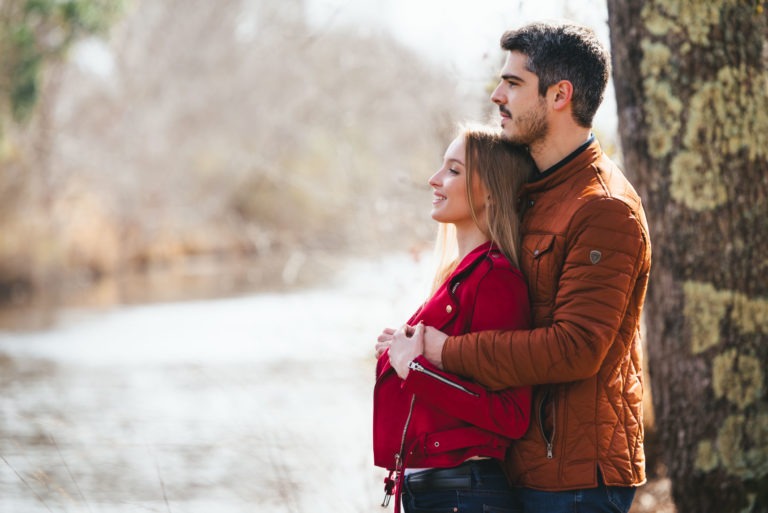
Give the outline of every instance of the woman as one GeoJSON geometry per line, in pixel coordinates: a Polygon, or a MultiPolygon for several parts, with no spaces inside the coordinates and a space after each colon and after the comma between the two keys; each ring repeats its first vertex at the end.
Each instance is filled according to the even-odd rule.
{"type": "MultiPolygon", "coordinates": [[[[416,341],[390,345],[393,331],[387,328],[378,339],[377,380],[374,391],[374,463],[390,470],[383,507],[396,494],[395,512],[399,511],[401,495],[406,512],[439,511],[484,512],[486,506],[505,506],[511,493],[498,461],[503,458],[511,439],[522,437],[529,425],[531,388],[510,389],[491,392],[472,382],[443,372],[428,363],[416,341]]],[[[536,168],[526,150],[503,140],[499,131],[482,127],[465,127],[446,150],[442,167],[428,180],[434,190],[432,218],[441,223],[438,240],[442,255],[431,296],[407,322],[408,326],[428,324],[452,335],[488,329],[520,329],[529,327],[529,309],[526,283],[517,268],[519,215],[515,199],[521,186],[536,168]]]]}

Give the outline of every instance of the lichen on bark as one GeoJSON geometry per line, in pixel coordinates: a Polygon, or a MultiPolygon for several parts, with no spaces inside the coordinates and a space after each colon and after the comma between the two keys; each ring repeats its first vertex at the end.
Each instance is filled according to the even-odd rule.
{"type": "Polygon", "coordinates": [[[764,395],[764,377],[760,360],[753,355],[741,353],[735,349],[729,349],[713,358],[712,367],[712,385],[716,398],[724,397],[741,410],[752,404],[764,395]]]}

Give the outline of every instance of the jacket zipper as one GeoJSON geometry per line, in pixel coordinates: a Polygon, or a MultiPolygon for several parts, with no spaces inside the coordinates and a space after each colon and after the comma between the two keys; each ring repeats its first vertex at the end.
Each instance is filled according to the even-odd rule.
{"type": "Polygon", "coordinates": [[[415,361],[411,361],[409,364],[409,369],[419,372],[421,372],[438,380],[446,384],[471,395],[475,397],[479,397],[480,395],[470,390],[458,383],[456,383],[443,376],[423,367],[422,365],[415,361]]]}
{"type": "Polygon", "coordinates": [[[556,408],[552,407],[552,423],[553,427],[551,435],[548,437],[543,425],[544,409],[545,403],[549,397],[550,391],[548,390],[542,398],[539,405],[538,425],[543,438],[546,444],[547,454],[547,459],[553,459],[553,443],[556,430],[556,408]]]}
{"type": "Polygon", "coordinates": [[[410,404],[409,411],[403,430],[401,439],[401,443],[399,453],[395,455],[395,468],[399,471],[403,461],[404,456],[405,444],[407,432],[411,419],[413,412],[416,397],[413,393],[410,404]]]}
{"type": "Polygon", "coordinates": [[[394,492],[401,475],[402,467],[404,459],[404,455],[407,432],[412,416],[416,397],[413,393],[411,400],[409,410],[403,429],[399,452],[394,455],[395,461],[394,480],[391,480],[392,472],[385,482],[390,481],[391,485],[387,484],[385,488],[385,494],[381,507],[387,507],[394,492]]]}

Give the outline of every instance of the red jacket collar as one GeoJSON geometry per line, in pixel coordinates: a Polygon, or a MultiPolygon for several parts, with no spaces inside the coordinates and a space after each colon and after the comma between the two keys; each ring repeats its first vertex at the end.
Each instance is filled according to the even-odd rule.
{"type": "Polygon", "coordinates": [[[451,275],[446,281],[449,282],[453,278],[461,273],[476,262],[478,258],[491,253],[493,250],[497,250],[496,246],[493,242],[489,241],[478,246],[468,253],[460,263],[451,275]]]}

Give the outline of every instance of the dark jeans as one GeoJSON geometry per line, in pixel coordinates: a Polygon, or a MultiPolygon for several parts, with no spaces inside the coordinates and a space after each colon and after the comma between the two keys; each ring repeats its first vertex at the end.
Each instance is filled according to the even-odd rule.
{"type": "Polygon", "coordinates": [[[410,476],[406,477],[403,488],[402,499],[405,512],[410,513],[456,512],[467,513],[505,513],[515,511],[508,506],[512,503],[515,491],[511,489],[499,463],[495,460],[478,460],[464,463],[460,466],[469,468],[469,477],[467,484],[451,489],[435,489],[414,491],[409,483],[410,476]]]}
{"type": "Polygon", "coordinates": [[[518,513],[627,513],[634,499],[636,488],[632,487],[626,487],[606,486],[603,482],[602,477],[598,471],[598,487],[594,488],[559,492],[550,492],[534,490],[529,488],[519,488],[515,490],[515,497],[512,508],[507,511],[518,513]]]}
{"type": "Polygon", "coordinates": [[[471,466],[471,484],[458,489],[444,490],[421,490],[415,493],[410,489],[407,477],[404,484],[402,498],[405,513],[435,513],[439,512],[480,513],[627,513],[633,501],[636,489],[632,487],[610,487],[603,484],[602,477],[598,474],[599,483],[597,488],[557,492],[540,491],[527,488],[510,488],[503,473],[495,460],[481,460],[483,461],[464,463],[471,466]]]}

